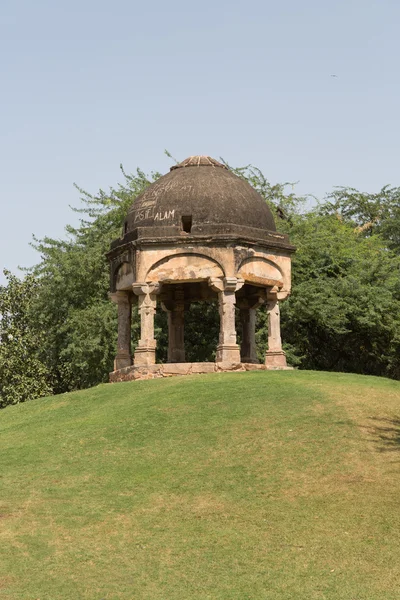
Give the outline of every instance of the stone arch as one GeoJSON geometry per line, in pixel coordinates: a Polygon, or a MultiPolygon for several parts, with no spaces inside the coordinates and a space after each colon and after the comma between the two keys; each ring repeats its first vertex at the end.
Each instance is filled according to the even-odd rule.
{"type": "Polygon", "coordinates": [[[181,253],[168,256],[154,263],[148,271],[146,278],[147,282],[186,282],[206,280],[210,277],[224,277],[225,273],[221,265],[215,260],[202,254],[196,253],[181,253]]]}
{"type": "Polygon", "coordinates": [[[277,285],[281,288],[283,286],[284,274],[278,265],[264,257],[256,257],[251,257],[243,260],[238,271],[238,277],[242,278],[247,282],[264,286],[277,285]]]}

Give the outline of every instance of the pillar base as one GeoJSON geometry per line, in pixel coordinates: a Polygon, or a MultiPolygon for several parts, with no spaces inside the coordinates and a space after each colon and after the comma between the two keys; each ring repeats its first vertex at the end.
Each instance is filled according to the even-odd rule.
{"type": "Polygon", "coordinates": [[[248,364],[260,364],[260,362],[257,358],[251,357],[242,356],[241,359],[241,363],[248,364]]]}
{"type": "Polygon", "coordinates": [[[227,372],[232,373],[242,373],[248,371],[261,371],[265,372],[269,370],[291,370],[293,367],[267,367],[263,364],[250,364],[225,362],[219,363],[205,362],[207,363],[186,363],[164,364],[156,364],[145,366],[140,366],[136,365],[115,371],[110,374],[110,382],[114,383],[122,381],[130,381],[144,379],[148,379],[165,378],[175,376],[180,376],[227,372]]]}
{"type": "Polygon", "coordinates": [[[175,350],[170,358],[168,358],[167,363],[173,364],[174,363],[184,363],[186,362],[185,355],[185,350],[175,350]]]}
{"type": "Polygon", "coordinates": [[[241,362],[240,355],[240,349],[238,345],[234,344],[235,345],[218,345],[216,355],[216,363],[234,363],[236,364],[241,362]]]}
{"type": "Polygon", "coordinates": [[[134,355],[134,366],[147,366],[154,365],[156,361],[155,356],[155,348],[136,348],[134,355]]]}
{"type": "Polygon", "coordinates": [[[114,361],[114,370],[116,370],[124,368],[132,365],[133,361],[132,362],[132,357],[133,356],[124,354],[125,355],[120,354],[122,355],[117,355],[114,361]]]}
{"type": "Polygon", "coordinates": [[[286,355],[284,351],[267,351],[265,357],[265,366],[270,369],[287,368],[286,355]]]}

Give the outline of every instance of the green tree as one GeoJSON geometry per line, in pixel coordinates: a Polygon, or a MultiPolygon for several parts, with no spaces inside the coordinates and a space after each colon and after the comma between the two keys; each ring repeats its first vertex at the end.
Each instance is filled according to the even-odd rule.
{"type": "Polygon", "coordinates": [[[346,222],[353,225],[359,233],[367,237],[376,234],[381,235],[391,249],[400,250],[400,187],[384,186],[378,193],[361,192],[353,188],[345,187],[338,187],[328,196],[326,201],[321,207],[321,211],[327,214],[337,213],[346,222]]]}
{"type": "MultiPolygon", "coordinates": [[[[152,174],[149,178],[139,169],[135,175],[128,175],[122,170],[125,182],[107,193],[101,189],[97,195],[92,195],[79,188],[83,207],[75,210],[82,215],[79,227],[67,227],[68,238],[62,241],[47,237],[42,240],[35,239],[34,246],[41,254],[41,261],[31,271],[39,283],[39,292],[36,303],[37,312],[47,331],[46,341],[40,352],[40,357],[47,365],[56,393],[92,386],[108,379],[108,374],[112,368],[115,353],[117,329],[116,308],[109,300],[109,267],[105,254],[109,250],[110,242],[121,235],[123,222],[129,207],[140,192],[160,175],[152,174]]],[[[134,317],[133,342],[137,339],[138,323],[134,317]]]]}
{"type": "Polygon", "coordinates": [[[376,233],[365,236],[364,232],[336,214],[330,214],[319,208],[294,220],[291,227],[291,241],[298,247],[293,262],[293,291],[291,297],[282,305],[283,336],[290,346],[302,368],[355,372],[400,378],[400,258],[397,253],[390,250],[383,236],[376,233]]]}
{"type": "Polygon", "coordinates": [[[45,333],[43,328],[37,326],[39,321],[33,318],[32,310],[38,294],[38,283],[34,276],[28,275],[22,280],[13,275],[9,271],[3,270],[8,282],[6,286],[0,286],[0,408],[53,393],[48,377],[48,372],[45,364],[38,358],[37,349],[45,342],[45,333]]]}
{"type": "MultiPolygon", "coordinates": [[[[384,188],[379,195],[370,195],[339,187],[316,210],[304,210],[304,199],[296,195],[292,184],[271,184],[258,168],[247,166],[232,170],[239,176],[247,180],[262,196],[274,212],[278,230],[288,233],[297,250],[293,258],[293,294],[282,306],[283,337],[290,362],[302,368],[355,371],[400,378],[399,339],[399,259],[394,250],[398,248],[396,222],[400,195],[397,188],[384,188]]],[[[46,336],[32,352],[32,357],[46,367],[48,380],[56,393],[87,387],[108,380],[115,352],[117,330],[116,307],[109,300],[109,266],[105,255],[112,240],[119,236],[127,211],[136,198],[159,174],[146,175],[139,170],[131,176],[123,171],[123,183],[107,192],[101,190],[94,196],[78,188],[82,201],[80,225],[67,228],[68,238],[61,241],[49,237],[33,242],[42,259],[30,272],[37,287],[32,302],[34,309],[29,312],[32,330],[46,331],[46,336]]],[[[218,309],[213,303],[192,306],[187,318],[187,360],[213,360],[219,325],[218,309]]],[[[166,314],[159,310],[156,317],[156,336],[159,341],[158,360],[166,360],[166,314]]],[[[261,359],[267,344],[267,317],[265,308],[259,311],[258,349],[261,359]]],[[[134,306],[132,336],[133,347],[137,343],[139,324],[134,306]]]]}

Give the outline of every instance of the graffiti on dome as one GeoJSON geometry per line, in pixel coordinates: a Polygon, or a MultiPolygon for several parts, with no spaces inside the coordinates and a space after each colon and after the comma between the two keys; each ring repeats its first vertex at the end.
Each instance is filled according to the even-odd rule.
{"type": "Polygon", "coordinates": [[[134,223],[138,223],[142,221],[149,220],[162,222],[163,221],[169,221],[174,218],[175,214],[175,209],[171,210],[160,211],[156,212],[155,210],[155,206],[151,206],[147,207],[142,207],[135,212],[134,223]]]}

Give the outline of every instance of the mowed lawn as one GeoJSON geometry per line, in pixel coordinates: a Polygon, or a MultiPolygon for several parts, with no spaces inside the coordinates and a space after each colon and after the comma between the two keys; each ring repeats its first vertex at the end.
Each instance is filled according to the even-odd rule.
{"type": "Polygon", "coordinates": [[[5,600],[185,600],[189,599],[270,600],[398,600],[400,596],[400,383],[384,379],[343,374],[292,371],[216,374],[98,386],[89,390],[39,400],[0,411],[0,599],[5,600]]]}

